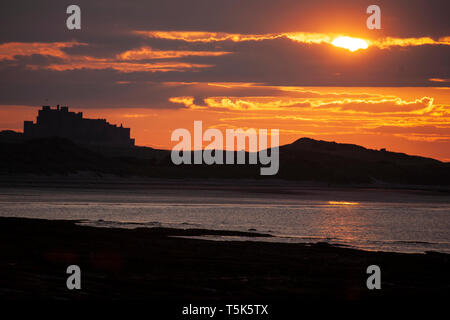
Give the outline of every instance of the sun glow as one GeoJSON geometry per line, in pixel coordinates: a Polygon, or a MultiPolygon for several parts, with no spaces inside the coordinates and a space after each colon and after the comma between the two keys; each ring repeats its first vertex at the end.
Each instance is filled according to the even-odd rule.
{"type": "Polygon", "coordinates": [[[353,52],[360,49],[367,49],[369,45],[366,41],[362,39],[349,37],[345,36],[335,38],[332,42],[332,45],[339,47],[344,48],[353,52]]]}
{"type": "Polygon", "coordinates": [[[328,201],[328,204],[331,205],[341,205],[346,206],[353,205],[357,205],[360,203],[356,202],[340,201],[328,201]]]}

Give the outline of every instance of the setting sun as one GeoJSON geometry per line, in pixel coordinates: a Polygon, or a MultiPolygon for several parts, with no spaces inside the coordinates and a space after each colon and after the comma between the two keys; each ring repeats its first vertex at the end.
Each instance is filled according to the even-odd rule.
{"type": "Polygon", "coordinates": [[[349,37],[345,36],[341,36],[333,40],[332,43],[333,46],[344,48],[353,52],[360,49],[367,49],[368,47],[368,43],[364,40],[362,39],[349,37]]]}

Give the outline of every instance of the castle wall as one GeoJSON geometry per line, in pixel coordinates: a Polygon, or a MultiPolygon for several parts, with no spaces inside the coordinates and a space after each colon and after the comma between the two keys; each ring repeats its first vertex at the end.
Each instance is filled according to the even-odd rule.
{"type": "Polygon", "coordinates": [[[84,118],[81,112],[77,113],[69,111],[67,107],[64,107],[53,109],[49,106],[44,106],[39,112],[36,123],[29,121],[24,121],[24,137],[30,139],[52,137],[60,137],[67,138],[77,143],[83,144],[96,145],[121,146],[134,146],[134,139],[130,139],[130,129],[116,126],[108,123],[105,119],[88,119],[84,118]]]}

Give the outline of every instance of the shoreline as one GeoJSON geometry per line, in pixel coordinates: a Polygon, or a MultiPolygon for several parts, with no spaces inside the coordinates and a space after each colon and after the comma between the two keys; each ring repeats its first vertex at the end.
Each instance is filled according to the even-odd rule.
{"type": "MultiPolygon", "coordinates": [[[[258,215],[254,215],[251,220],[240,219],[243,224],[228,222],[224,225],[220,225],[220,220],[212,219],[207,214],[201,219],[184,216],[173,219],[166,214],[159,216],[153,207],[170,203],[173,213],[179,208],[200,205],[226,206],[230,203],[238,207],[242,204],[252,209],[276,203],[288,206],[292,205],[303,212],[311,204],[316,208],[332,208],[333,212],[342,212],[347,216],[347,203],[357,208],[375,207],[396,209],[404,204],[413,208],[416,204],[426,211],[430,203],[448,208],[450,204],[449,193],[426,190],[387,189],[347,187],[343,188],[330,186],[300,185],[292,183],[287,185],[263,183],[256,181],[249,181],[239,184],[233,180],[223,183],[212,180],[195,181],[141,180],[146,182],[139,185],[126,180],[122,183],[112,180],[105,183],[102,178],[96,182],[89,183],[82,179],[79,183],[50,183],[42,181],[35,184],[20,183],[20,185],[7,184],[0,181],[0,204],[5,205],[0,215],[5,217],[34,218],[54,220],[77,220],[81,219],[80,223],[87,226],[113,228],[157,227],[181,229],[192,228],[223,230],[271,234],[272,238],[263,240],[268,242],[289,243],[322,242],[368,251],[384,250],[388,252],[409,253],[421,253],[427,251],[450,253],[447,238],[429,237],[420,238],[390,235],[355,238],[347,238],[345,234],[314,233],[315,224],[304,230],[285,230],[283,225],[273,227],[270,220],[258,221],[258,215]],[[121,204],[126,205],[134,203],[143,208],[150,207],[148,215],[134,217],[131,209],[125,210],[126,216],[121,216],[117,209],[121,204]],[[102,208],[108,208],[110,202],[114,208],[112,217],[102,213],[102,208]],[[85,205],[92,202],[96,204],[94,214],[90,215],[85,205]],[[40,208],[40,202],[44,205],[47,209],[40,208]],[[52,203],[58,210],[47,204],[52,203]]],[[[225,237],[209,235],[209,240],[215,241],[248,240],[244,237],[234,236],[225,237]]],[[[301,227],[306,222],[297,219],[297,224],[301,227]]],[[[332,214],[327,219],[333,219],[332,214]]],[[[441,223],[448,223],[441,219],[441,223]]]]}
{"type": "Polygon", "coordinates": [[[290,188],[307,189],[339,190],[343,191],[348,190],[360,190],[364,191],[377,190],[385,190],[415,192],[426,192],[440,194],[450,195],[450,186],[444,185],[425,185],[403,184],[387,183],[379,182],[360,184],[356,183],[331,183],[316,181],[297,181],[281,179],[254,179],[244,178],[240,179],[232,178],[178,178],[174,177],[162,178],[157,178],[133,176],[120,176],[109,174],[101,174],[93,172],[81,172],[76,174],[58,175],[59,174],[47,175],[37,175],[33,174],[15,175],[8,175],[0,174],[0,188],[6,187],[10,188],[31,187],[57,187],[61,186],[69,188],[84,188],[88,187],[97,188],[121,188],[128,185],[136,187],[149,188],[155,188],[179,186],[202,189],[213,186],[219,189],[239,189],[245,187],[256,187],[268,189],[273,189],[286,190],[290,188]]]}
{"type": "MultiPolygon", "coordinates": [[[[184,238],[179,236],[194,236],[212,234],[237,235],[231,231],[170,229],[166,228],[140,228],[134,229],[100,228],[76,225],[76,221],[58,220],[48,220],[2,217],[0,221],[0,238],[1,260],[0,296],[5,299],[20,300],[34,298],[42,299],[161,300],[217,301],[225,299],[264,299],[269,301],[291,299],[345,301],[367,301],[371,299],[389,300],[399,298],[445,298],[450,288],[449,254],[430,252],[418,254],[366,251],[320,243],[298,244],[246,241],[213,241],[184,238]],[[82,271],[82,290],[68,291],[65,284],[67,265],[78,264],[82,271]],[[382,290],[368,290],[366,286],[366,268],[373,264],[379,265],[382,271],[382,290]]],[[[250,232],[245,236],[266,236],[250,232]]]]}
{"type": "Polygon", "coordinates": [[[415,201],[416,195],[428,197],[450,203],[450,187],[446,186],[377,184],[332,184],[310,181],[301,182],[275,179],[271,180],[243,179],[227,179],[165,178],[154,178],[80,175],[60,176],[37,176],[33,175],[19,176],[8,176],[0,175],[0,191],[26,189],[58,190],[62,189],[73,190],[107,190],[125,192],[132,190],[142,193],[161,190],[181,190],[193,192],[202,191],[209,191],[233,193],[260,194],[272,194],[286,197],[297,196],[311,200],[320,199],[336,200],[334,195],[345,195],[349,200],[362,201],[371,201],[375,195],[383,195],[383,201],[390,202],[397,201],[396,193],[408,196],[410,201],[415,201]]]}

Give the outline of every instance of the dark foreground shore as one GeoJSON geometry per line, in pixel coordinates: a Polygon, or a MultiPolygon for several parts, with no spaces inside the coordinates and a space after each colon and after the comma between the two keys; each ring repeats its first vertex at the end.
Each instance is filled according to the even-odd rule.
{"type": "MultiPolygon", "coordinates": [[[[362,301],[419,298],[438,299],[447,297],[450,289],[450,256],[442,253],[410,254],[369,252],[321,244],[286,244],[251,241],[244,242],[230,241],[209,241],[182,238],[178,236],[219,235],[233,235],[233,232],[220,232],[204,230],[148,229],[111,229],[80,226],[71,221],[55,221],[13,218],[0,218],[0,299],[105,299],[174,300],[192,303],[199,301],[217,302],[222,301],[281,301],[285,299],[349,301],[362,301]],[[69,291],[66,287],[66,268],[73,264],[79,265],[82,272],[82,289],[69,291]],[[382,274],[381,280],[382,290],[368,290],[366,286],[366,268],[373,264],[380,266],[382,274]]],[[[248,236],[265,236],[252,233],[248,236]]]]}

